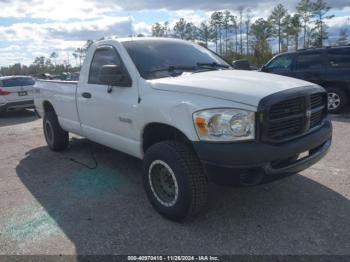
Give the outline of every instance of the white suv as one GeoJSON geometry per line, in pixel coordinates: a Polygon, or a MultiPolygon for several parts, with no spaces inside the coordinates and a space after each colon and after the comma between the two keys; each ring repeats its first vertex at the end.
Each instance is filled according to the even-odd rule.
{"type": "Polygon", "coordinates": [[[24,76],[8,76],[6,77],[0,77],[0,111],[8,111],[16,109],[32,108],[34,107],[33,96],[33,87],[35,83],[34,79],[32,77],[24,76]]]}

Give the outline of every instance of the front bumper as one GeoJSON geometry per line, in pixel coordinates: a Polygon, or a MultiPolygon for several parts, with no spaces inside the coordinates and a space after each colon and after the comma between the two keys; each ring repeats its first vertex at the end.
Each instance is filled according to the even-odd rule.
{"type": "Polygon", "coordinates": [[[34,100],[27,100],[25,101],[9,102],[5,104],[0,104],[0,111],[8,111],[17,109],[34,108],[34,100]]]}
{"type": "Polygon", "coordinates": [[[248,171],[259,172],[266,174],[286,174],[299,172],[311,166],[316,163],[326,155],[331,145],[332,135],[332,125],[330,121],[326,120],[323,126],[319,129],[309,134],[291,141],[280,144],[276,144],[264,143],[255,141],[251,142],[231,143],[218,143],[196,142],[193,145],[198,156],[204,165],[207,172],[210,178],[215,181],[215,177],[221,175],[232,175],[236,173],[240,174],[248,171]],[[296,160],[295,157],[304,152],[309,152],[306,157],[296,160]]]}

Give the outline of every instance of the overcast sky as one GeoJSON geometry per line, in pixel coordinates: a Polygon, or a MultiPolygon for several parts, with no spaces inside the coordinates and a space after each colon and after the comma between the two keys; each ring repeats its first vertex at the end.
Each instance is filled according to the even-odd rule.
{"type": "MultiPolygon", "coordinates": [[[[69,57],[73,59],[71,55],[74,49],[83,45],[87,39],[96,39],[106,36],[114,35],[123,36],[134,35],[139,33],[150,34],[150,29],[152,24],[159,21],[168,21],[172,23],[182,17],[197,24],[208,18],[213,10],[226,9],[234,11],[244,3],[244,8],[250,8],[254,16],[266,17],[272,8],[279,3],[284,4],[290,11],[294,13],[297,0],[247,0],[243,1],[227,0],[108,0],[28,0],[24,1],[12,0],[0,0],[0,66],[16,63],[30,64],[36,56],[43,55],[47,56],[55,50],[59,55],[59,59],[65,60],[69,57]]],[[[336,17],[329,22],[331,36],[336,38],[340,28],[348,26],[350,34],[350,0],[328,0],[329,5],[333,7],[331,11],[336,17]]]]}

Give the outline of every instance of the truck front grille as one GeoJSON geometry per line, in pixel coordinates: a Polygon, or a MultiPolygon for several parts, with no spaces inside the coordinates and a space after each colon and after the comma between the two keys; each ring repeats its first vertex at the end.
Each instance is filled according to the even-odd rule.
{"type": "Polygon", "coordinates": [[[289,116],[288,115],[301,113],[303,109],[302,107],[303,99],[301,98],[295,98],[293,99],[287,100],[273,105],[270,110],[270,114],[269,115],[270,119],[278,119],[289,116]]]}
{"type": "Polygon", "coordinates": [[[322,93],[318,93],[298,95],[275,103],[268,103],[268,105],[265,109],[265,120],[263,121],[262,134],[262,140],[275,143],[287,141],[307,133],[322,125],[327,113],[326,108],[326,102],[327,96],[323,91],[322,93]]]}
{"type": "Polygon", "coordinates": [[[322,124],[324,118],[325,118],[327,111],[326,113],[327,96],[324,95],[326,94],[321,93],[311,94],[310,99],[311,116],[310,119],[310,129],[316,128],[322,124]]]}
{"type": "Polygon", "coordinates": [[[323,94],[321,93],[317,93],[310,96],[311,109],[314,109],[318,107],[324,106],[324,101],[325,103],[324,98],[325,98],[323,94]]]}
{"type": "Polygon", "coordinates": [[[270,139],[277,140],[283,139],[288,137],[297,135],[301,133],[302,131],[303,123],[303,119],[300,117],[296,118],[294,118],[286,120],[281,120],[274,122],[271,123],[268,130],[268,136],[270,139]]]}

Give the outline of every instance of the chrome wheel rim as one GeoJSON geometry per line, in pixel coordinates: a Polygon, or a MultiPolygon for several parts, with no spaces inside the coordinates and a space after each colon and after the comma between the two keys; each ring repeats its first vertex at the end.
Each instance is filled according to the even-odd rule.
{"type": "Polygon", "coordinates": [[[149,168],[148,176],[151,189],[154,196],[163,206],[170,207],[175,205],[177,201],[178,197],[178,184],[174,173],[172,169],[164,161],[156,160],[152,162],[149,168]]]}
{"type": "Polygon", "coordinates": [[[337,109],[340,105],[341,101],[340,96],[336,93],[328,93],[328,108],[329,110],[333,110],[337,109]]]}

